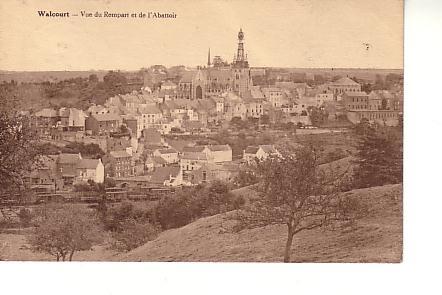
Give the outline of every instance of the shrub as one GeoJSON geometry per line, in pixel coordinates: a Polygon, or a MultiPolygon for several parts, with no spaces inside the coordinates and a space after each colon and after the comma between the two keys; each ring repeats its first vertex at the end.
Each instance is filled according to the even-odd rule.
{"type": "Polygon", "coordinates": [[[95,218],[86,210],[74,205],[51,205],[42,209],[37,216],[36,225],[33,234],[29,237],[29,241],[34,251],[43,252],[51,255],[55,257],[58,262],[61,258],[64,262],[67,258],[70,262],[75,252],[91,249],[93,245],[99,243],[101,239],[100,233],[95,218]]]}
{"type": "Polygon", "coordinates": [[[187,191],[184,191],[172,197],[163,198],[156,208],[155,212],[158,222],[163,229],[167,229],[180,227],[190,223],[195,220],[202,217],[209,216],[240,208],[244,203],[244,199],[236,196],[229,192],[228,188],[225,184],[218,182],[214,182],[209,187],[200,186],[187,191]]]}
{"type": "Polygon", "coordinates": [[[112,246],[115,249],[119,251],[129,251],[155,238],[159,232],[159,227],[155,225],[155,223],[151,221],[153,219],[149,211],[136,208],[131,202],[125,202],[114,208],[108,209],[102,206],[99,208],[100,217],[106,230],[110,231],[113,239],[112,246]]]}
{"type": "Polygon", "coordinates": [[[124,221],[121,225],[121,229],[111,234],[114,240],[113,245],[114,249],[121,251],[129,251],[144,244],[149,241],[157,237],[159,232],[159,228],[149,223],[141,223],[134,219],[129,219],[124,221]]]}
{"type": "Polygon", "coordinates": [[[20,221],[20,222],[23,227],[28,227],[30,224],[32,219],[32,215],[30,210],[25,208],[21,208],[18,214],[20,221]]]}

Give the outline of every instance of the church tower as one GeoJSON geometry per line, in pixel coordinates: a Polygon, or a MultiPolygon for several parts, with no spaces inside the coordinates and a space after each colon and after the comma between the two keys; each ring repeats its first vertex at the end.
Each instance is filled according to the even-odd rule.
{"type": "Polygon", "coordinates": [[[243,68],[247,68],[249,67],[246,54],[245,55],[244,48],[244,34],[241,28],[238,34],[238,45],[237,52],[235,56],[233,61],[233,65],[234,67],[243,68]]]}
{"type": "Polygon", "coordinates": [[[251,82],[251,75],[249,65],[247,60],[247,56],[244,50],[244,34],[241,28],[238,34],[238,45],[237,52],[234,57],[232,65],[233,85],[233,90],[242,98],[246,93],[250,91],[251,82]]]}

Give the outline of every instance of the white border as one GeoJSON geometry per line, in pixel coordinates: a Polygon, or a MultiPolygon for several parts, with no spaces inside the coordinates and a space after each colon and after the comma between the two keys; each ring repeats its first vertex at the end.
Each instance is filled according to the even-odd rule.
{"type": "Polygon", "coordinates": [[[442,1],[406,0],[405,5],[405,152],[404,210],[405,214],[404,235],[404,262],[400,264],[256,264],[249,263],[235,264],[209,263],[107,263],[0,263],[0,293],[5,294],[132,294],[136,293],[209,294],[372,294],[441,294],[440,275],[442,222],[440,217],[442,193],[441,176],[442,97],[442,43],[442,1]]]}

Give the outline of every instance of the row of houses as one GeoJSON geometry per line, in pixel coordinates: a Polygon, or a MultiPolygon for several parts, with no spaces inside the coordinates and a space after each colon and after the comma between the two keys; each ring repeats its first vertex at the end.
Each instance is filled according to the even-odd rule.
{"type": "Polygon", "coordinates": [[[78,183],[86,183],[88,182],[103,183],[105,177],[104,166],[101,159],[93,159],[83,158],[81,154],[71,154],[61,153],[63,154],[55,155],[41,156],[39,160],[34,166],[29,176],[29,182],[32,188],[44,188],[51,191],[57,191],[69,188],[78,183]]]}

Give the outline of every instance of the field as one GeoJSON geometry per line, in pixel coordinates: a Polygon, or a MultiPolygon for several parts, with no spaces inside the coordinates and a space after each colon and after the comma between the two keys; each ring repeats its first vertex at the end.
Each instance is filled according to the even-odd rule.
{"type": "MultiPolygon", "coordinates": [[[[94,247],[91,251],[77,252],[73,258],[77,261],[190,261],[247,262],[278,262],[282,261],[286,232],[285,226],[269,226],[264,228],[242,231],[238,233],[232,233],[230,229],[234,223],[229,217],[235,212],[231,212],[200,219],[182,228],[169,230],[160,234],[157,239],[127,253],[117,253],[109,249],[104,245],[94,247]]],[[[321,230],[302,232],[295,237],[292,249],[292,262],[400,262],[402,258],[402,184],[355,190],[348,193],[358,197],[369,207],[369,215],[360,220],[352,227],[333,231],[321,230]]],[[[32,252],[27,244],[25,235],[26,231],[0,234],[0,259],[5,260],[54,260],[50,256],[32,252]]],[[[244,188],[235,192],[250,197],[254,193],[252,189],[244,188]]]]}

